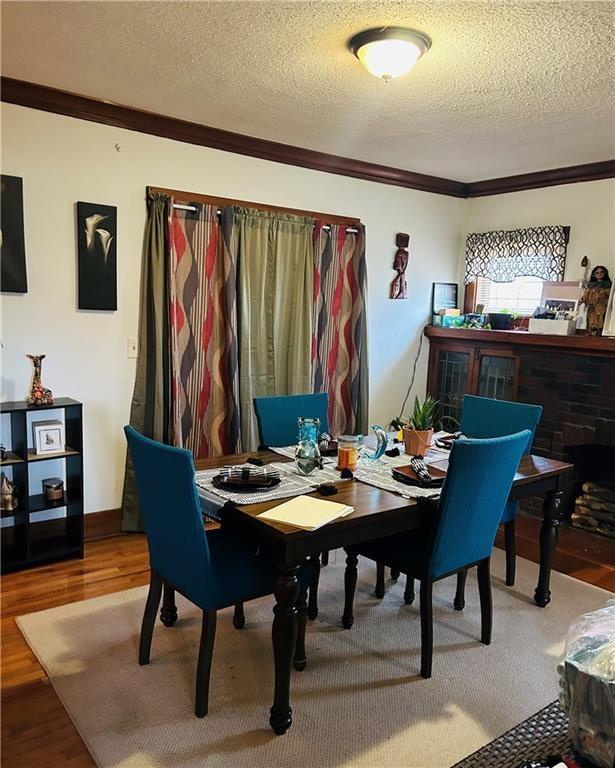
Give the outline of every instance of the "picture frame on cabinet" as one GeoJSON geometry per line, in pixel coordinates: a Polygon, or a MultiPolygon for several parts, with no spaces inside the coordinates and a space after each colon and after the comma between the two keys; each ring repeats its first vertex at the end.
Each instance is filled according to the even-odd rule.
{"type": "Polygon", "coordinates": [[[32,422],[33,440],[34,448],[36,455],[63,452],[65,449],[65,435],[63,422],[59,420],[50,420],[46,421],[32,422]]]}

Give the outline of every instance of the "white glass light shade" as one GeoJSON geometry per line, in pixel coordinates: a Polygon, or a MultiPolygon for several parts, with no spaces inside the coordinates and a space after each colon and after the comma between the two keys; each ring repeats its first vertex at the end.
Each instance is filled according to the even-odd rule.
{"type": "Polygon", "coordinates": [[[356,54],[362,65],[373,75],[388,80],[402,76],[408,73],[416,63],[422,53],[418,46],[411,42],[403,40],[388,39],[365,44],[359,48],[356,54]]]}
{"type": "Polygon", "coordinates": [[[423,33],[416,30],[399,27],[386,27],[366,30],[357,34],[349,41],[348,46],[368,72],[387,81],[407,74],[431,45],[431,39],[423,33]]]}

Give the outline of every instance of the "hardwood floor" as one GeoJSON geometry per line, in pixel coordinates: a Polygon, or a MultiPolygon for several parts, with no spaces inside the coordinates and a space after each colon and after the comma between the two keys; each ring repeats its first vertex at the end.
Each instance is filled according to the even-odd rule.
{"type": "MultiPolygon", "coordinates": [[[[42,669],[23,638],[15,622],[15,616],[146,584],[149,577],[148,558],[145,537],[132,534],[87,543],[85,560],[74,560],[8,575],[2,578],[1,610],[2,692],[2,750],[1,765],[5,768],[55,768],[61,766],[72,768],[90,767],[95,765],[42,669]]],[[[615,542],[584,532],[562,528],[554,565],[556,569],[615,592],[615,542]]],[[[536,561],[538,556],[537,535],[538,521],[531,518],[519,517],[517,525],[517,548],[520,555],[536,561]]]]}
{"type": "Polygon", "coordinates": [[[15,622],[15,616],[146,584],[149,580],[149,562],[145,536],[131,534],[87,543],[85,560],[74,560],[8,575],[2,578],[1,612],[2,688],[2,750],[1,765],[5,768],[54,768],[61,766],[76,768],[96,766],[38,662],[23,638],[15,622]]]}
{"type": "MultiPolygon", "coordinates": [[[[553,562],[553,569],[608,590],[615,592],[615,541],[603,536],[561,525],[559,532],[558,543],[553,562]]],[[[516,522],[516,542],[517,554],[534,562],[539,562],[539,551],[538,542],[540,522],[537,518],[518,514],[516,522]]],[[[503,527],[500,527],[495,545],[504,548],[503,527]]]]}

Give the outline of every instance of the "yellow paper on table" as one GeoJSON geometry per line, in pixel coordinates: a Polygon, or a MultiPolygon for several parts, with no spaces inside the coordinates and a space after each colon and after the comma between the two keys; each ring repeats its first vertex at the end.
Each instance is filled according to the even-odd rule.
{"type": "Polygon", "coordinates": [[[269,510],[258,515],[259,519],[283,523],[306,530],[315,530],[339,518],[347,515],[354,511],[354,507],[304,495],[299,495],[269,510]]]}

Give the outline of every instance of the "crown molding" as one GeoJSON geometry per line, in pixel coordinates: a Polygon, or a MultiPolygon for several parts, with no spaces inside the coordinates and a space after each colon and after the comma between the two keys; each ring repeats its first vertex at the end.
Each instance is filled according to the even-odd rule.
{"type": "Polygon", "coordinates": [[[615,177],[615,160],[611,160],[496,179],[467,183],[391,167],[248,136],[113,103],[37,84],[6,77],[0,77],[0,101],[184,142],[272,161],[365,180],[461,198],[491,195],[570,183],[615,177]]]}
{"type": "Polygon", "coordinates": [[[615,159],[593,163],[535,172],[519,175],[481,181],[469,183],[466,187],[466,196],[471,198],[539,188],[615,177],[615,159]]]}
{"type": "Polygon", "coordinates": [[[465,197],[465,185],[456,181],[357,160],[243,135],[104,101],[3,76],[0,80],[0,97],[2,101],[23,106],[189,143],[282,163],[372,181],[457,197],[465,197]]]}

